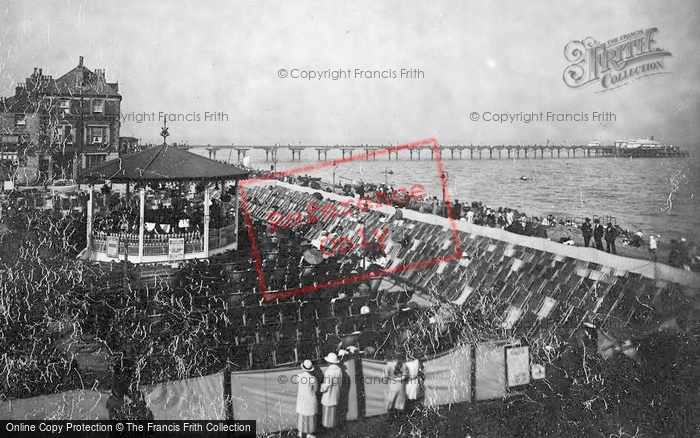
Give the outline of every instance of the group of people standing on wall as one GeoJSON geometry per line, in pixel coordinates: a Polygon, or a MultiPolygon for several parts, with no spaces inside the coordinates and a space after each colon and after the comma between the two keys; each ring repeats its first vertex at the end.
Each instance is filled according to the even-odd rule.
{"type": "MultiPolygon", "coordinates": [[[[620,229],[609,222],[605,227],[601,225],[599,220],[595,219],[592,225],[590,218],[586,217],[581,227],[585,247],[589,247],[592,238],[595,249],[604,250],[603,239],[606,243],[605,251],[617,255],[615,241],[620,235],[620,229]]],[[[669,266],[696,272],[700,270],[700,250],[697,245],[691,243],[685,238],[681,238],[680,241],[674,239],[670,240],[668,262],[669,266]]],[[[660,243],[661,236],[652,234],[648,237],[648,244],[641,229],[637,233],[622,230],[627,234],[623,239],[623,244],[629,244],[637,247],[647,245],[650,258],[654,263],[658,261],[657,251],[660,243]]]]}
{"type": "MultiPolygon", "coordinates": [[[[350,378],[343,363],[354,356],[357,351],[356,347],[349,347],[347,351],[342,349],[337,353],[331,352],[323,360],[329,365],[322,376],[310,360],[304,360],[301,366],[301,372],[297,377],[297,402],[296,406],[298,437],[314,438],[318,428],[319,404],[318,397],[320,393],[320,422],[322,427],[327,430],[337,427],[347,414],[342,404],[347,403],[350,382],[350,378]]],[[[423,394],[422,385],[423,377],[422,362],[411,355],[405,363],[397,357],[387,361],[383,369],[381,383],[387,385],[386,406],[390,419],[397,419],[406,412],[418,406],[423,394]]],[[[362,386],[358,390],[358,397],[362,397],[364,390],[363,382],[357,382],[362,386]]],[[[360,364],[355,365],[360,368],[360,364]]]]}
{"type": "Polygon", "coordinates": [[[605,227],[600,223],[599,219],[594,219],[593,224],[591,224],[591,218],[586,217],[581,227],[585,247],[589,247],[589,245],[592,237],[594,241],[595,248],[602,251],[605,250],[609,253],[617,254],[616,249],[615,242],[618,236],[618,232],[611,222],[608,222],[605,227]],[[603,246],[603,238],[606,243],[606,250],[603,246]]]}

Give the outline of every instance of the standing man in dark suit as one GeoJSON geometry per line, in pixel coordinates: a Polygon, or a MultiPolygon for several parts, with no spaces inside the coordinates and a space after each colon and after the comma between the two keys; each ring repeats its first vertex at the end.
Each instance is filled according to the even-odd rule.
{"type": "Polygon", "coordinates": [[[596,248],[599,250],[604,250],[602,240],[605,233],[604,227],[600,224],[599,219],[594,219],[594,223],[593,236],[595,243],[596,248]]]}
{"type": "Polygon", "coordinates": [[[616,254],[615,242],[617,235],[617,231],[610,221],[608,222],[606,230],[605,235],[606,244],[608,253],[616,254]]]}
{"type": "Polygon", "coordinates": [[[462,206],[459,202],[460,201],[456,199],[453,206],[452,207],[453,216],[454,220],[460,220],[461,216],[462,206]]]}
{"type": "Polygon", "coordinates": [[[530,236],[542,238],[547,238],[547,234],[545,228],[541,226],[538,217],[532,217],[530,222],[527,223],[524,234],[527,236],[530,236]]]}
{"type": "Polygon", "coordinates": [[[582,233],[584,241],[584,246],[588,248],[590,241],[593,236],[593,230],[592,226],[590,222],[590,218],[586,217],[584,222],[581,226],[582,233]]]}

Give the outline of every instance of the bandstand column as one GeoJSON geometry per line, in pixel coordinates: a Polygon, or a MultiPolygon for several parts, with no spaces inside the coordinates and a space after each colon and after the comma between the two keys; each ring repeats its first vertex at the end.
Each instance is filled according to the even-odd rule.
{"type": "Polygon", "coordinates": [[[144,255],[144,242],[145,220],[145,188],[140,188],[139,195],[139,256],[139,260],[142,264],[144,255]]]}
{"type": "Polygon", "coordinates": [[[203,246],[205,259],[209,257],[209,232],[210,212],[209,208],[210,198],[209,185],[207,184],[204,191],[204,227],[203,246]]]}

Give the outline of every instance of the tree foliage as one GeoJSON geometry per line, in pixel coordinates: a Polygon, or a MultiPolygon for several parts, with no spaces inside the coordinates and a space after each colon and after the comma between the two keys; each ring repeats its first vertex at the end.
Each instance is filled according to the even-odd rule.
{"type": "MultiPolygon", "coordinates": [[[[205,271],[193,264],[184,268],[174,286],[168,279],[147,285],[138,279],[138,270],[133,266],[129,266],[130,277],[125,279],[123,263],[111,265],[96,264],[76,259],[76,255],[85,247],[85,216],[65,216],[49,211],[16,211],[5,220],[8,230],[0,239],[0,320],[3,328],[0,332],[0,398],[21,398],[90,386],[95,383],[80,380],[88,374],[76,369],[75,353],[88,342],[102,344],[116,364],[127,358],[132,365],[130,386],[199,376],[218,371],[225,365],[227,342],[221,338],[228,324],[225,303],[194,273],[205,271]]],[[[225,282],[220,272],[215,282],[221,286],[225,282]]]]}

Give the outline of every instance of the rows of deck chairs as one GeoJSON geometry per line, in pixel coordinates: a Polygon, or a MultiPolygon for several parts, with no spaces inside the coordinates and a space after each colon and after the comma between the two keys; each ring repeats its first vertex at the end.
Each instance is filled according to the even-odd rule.
{"type": "MultiPolygon", "coordinates": [[[[383,331],[374,312],[379,306],[376,287],[372,290],[364,283],[341,284],[311,292],[274,299],[275,294],[315,283],[337,280],[349,274],[348,269],[335,264],[336,258],[317,266],[301,264],[302,250],[292,243],[278,245],[266,253],[260,262],[270,301],[263,300],[260,291],[260,276],[249,251],[241,251],[212,259],[209,265],[210,271],[221,266],[221,272],[212,272],[209,276],[206,269],[186,273],[188,282],[202,281],[202,304],[207,303],[207,296],[215,295],[224,299],[230,324],[228,328],[232,363],[240,369],[262,369],[299,363],[306,359],[318,360],[331,351],[336,351],[341,342],[349,336],[353,336],[356,348],[372,347],[376,351],[376,340],[383,331]],[[371,313],[361,313],[364,307],[372,309],[371,313]]],[[[400,292],[382,293],[381,305],[397,308],[410,297],[400,292]]],[[[217,301],[209,298],[209,302],[217,301]]]]}
{"type": "MultiPolygon", "coordinates": [[[[358,241],[357,227],[364,227],[365,231],[386,230],[390,236],[386,239],[385,251],[391,263],[389,269],[432,260],[437,261],[426,266],[395,272],[394,278],[420,290],[436,293],[445,299],[472,308],[479,307],[485,318],[505,330],[531,337],[537,335],[547,337],[553,334],[570,335],[587,319],[595,319],[599,326],[607,324],[634,326],[656,320],[687,304],[680,286],[626,271],[462,231],[458,232],[459,248],[449,227],[395,216],[391,218],[377,210],[362,211],[355,209],[348,215],[329,219],[317,214],[318,221],[302,230],[310,241],[330,232],[358,241]],[[453,260],[439,261],[441,257],[455,255],[453,260]]],[[[287,217],[291,212],[304,212],[312,202],[318,202],[318,211],[328,204],[341,205],[328,199],[318,200],[318,196],[279,187],[246,187],[246,197],[251,202],[250,215],[265,221],[271,211],[278,211],[287,217]]]]}

